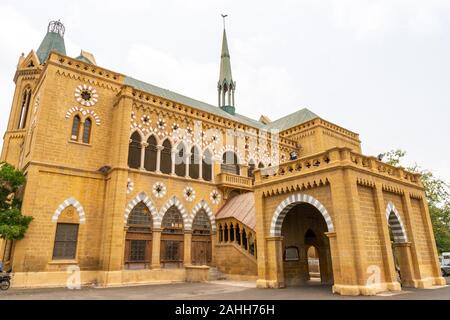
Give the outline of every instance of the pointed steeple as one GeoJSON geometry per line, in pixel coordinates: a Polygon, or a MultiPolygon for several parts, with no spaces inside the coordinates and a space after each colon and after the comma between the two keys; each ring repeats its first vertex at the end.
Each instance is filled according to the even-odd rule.
{"type": "Polygon", "coordinates": [[[38,57],[41,64],[45,63],[49,56],[51,51],[55,51],[60,53],[66,55],[66,51],[64,39],[65,28],[63,24],[59,21],[51,21],[49,24],[46,36],[44,38],[36,53],[38,57]]]}
{"type": "MultiPolygon", "coordinates": [[[[233,81],[231,67],[230,56],[229,52],[226,32],[225,25],[224,26],[221,56],[220,72],[218,84],[218,106],[225,111],[233,115],[235,114],[234,94],[236,86],[236,82],[233,81]]],[[[222,15],[223,19],[227,16],[222,15]]]]}

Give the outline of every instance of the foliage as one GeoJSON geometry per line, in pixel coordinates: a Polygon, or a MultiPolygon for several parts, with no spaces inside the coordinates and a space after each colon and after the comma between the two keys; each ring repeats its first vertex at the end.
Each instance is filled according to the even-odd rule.
{"type": "MultiPolygon", "coordinates": [[[[431,171],[422,168],[416,164],[416,165],[405,169],[421,174],[421,181],[425,189],[426,196],[428,201],[429,210],[435,236],[437,247],[439,252],[450,252],[450,201],[449,184],[440,178],[435,176],[431,171]]],[[[399,149],[397,150],[393,150],[381,155],[384,162],[393,165],[400,165],[402,160],[406,154],[406,152],[399,149]]]]}
{"type": "Polygon", "coordinates": [[[19,240],[23,238],[33,217],[23,216],[21,212],[21,205],[22,203],[19,195],[23,188],[25,182],[25,178],[22,172],[15,169],[12,165],[5,163],[1,163],[0,166],[0,238],[11,240],[19,240]]]}

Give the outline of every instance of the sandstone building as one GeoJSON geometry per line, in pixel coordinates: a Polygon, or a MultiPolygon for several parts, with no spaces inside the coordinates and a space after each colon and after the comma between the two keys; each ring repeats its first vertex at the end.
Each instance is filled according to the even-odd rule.
{"type": "Polygon", "coordinates": [[[217,105],[210,105],[98,66],[92,54],[83,51],[76,59],[66,55],[64,40],[65,27],[59,22],[50,22],[47,33],[38,50],[20,57],[14,79],[16,87],[0,159],[23,170],[27,178],[23,199],[23,213],[34,217],[25,238],[15,242],[1,240],[0,259],[14,271],[14,287],[65,286],[68,278],[67,268],[80,267],[82,283],[103,286],[175,281],[196,281],[219,275],[229,278],[254,280],[260,288],[307,285],[310,275],[307,251],[313,246],[318,255],[320,280],[332,286],[334,292],[351,295],[368,294],[410,286],[423,288],[443,284],[425,194],[418,175],[380,162],[377,158],[363,155],[358,134],[323,119],[307,109],[302,109],[275,121],[263,116],[257,121],[236,113],[235,96],[238,87],[232,76],[230,58],[225,30],[223,36],[217,105]]]}

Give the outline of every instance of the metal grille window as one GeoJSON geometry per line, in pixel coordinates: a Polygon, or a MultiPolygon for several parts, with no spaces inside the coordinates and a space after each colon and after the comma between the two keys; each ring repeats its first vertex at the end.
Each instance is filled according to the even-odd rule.
{"type": "Polygon", "coordinates": [[[162,223],[163,232],[166,233],[182,233],[183,231],[183,219],[178,209],[174,206],[172,206],[165,214],[162,223]]]}
{"type": "Polygon", "coordinates": [[[129,227],[129,231],[150,232],[152,225],[152,219],[151,214],[147,206],[142,202],[140,202],[134,207],[129,216],[127,224],[129,227]]]}
{"type": "Polygon", "coordinates": [[[57,224],[56,233],[54,247],[53,255],[53,259],[75,259],[76,255],[77,240],[78,234],[78,224],[73,224],[59,223],[57,224]]]}
{"type": "Polygon", "coordinates": [[[146,261],[146,255],[147,241],[143,240],[131,240],[130,243],[130,261],[135,262],[142,262],[146,261]]]}
{"type": "Polygon", "coordinates": [[[200,210],[196,215],[194,219],[192,228],[193,232],[193,234],[202,235],[208,235],[210,234],[211,226],[210,220],[205,210],[200,210]]]}
{"type": "Polygon", "coordinates": [[[180,249],[181,243],[182,242],[178,241],[167,240],[163,242],[165,247],[163,260],[167,262],[176,262],[181,261],[181,251],[180,249]]]}

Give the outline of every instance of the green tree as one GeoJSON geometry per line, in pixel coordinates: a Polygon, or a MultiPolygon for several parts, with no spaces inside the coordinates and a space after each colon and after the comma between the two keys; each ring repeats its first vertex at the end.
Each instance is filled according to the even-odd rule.
{"type": "Polygon", "coordinates": [[[15,169],[12,165],[5,163],[1,163],[0,166],[0,238],[8,240],[18,240],[23,239],[29,225],[33,218],[31,217],[22,215],[21,210],[21,203],[20,194],[23,189],[25,178],[22,172],[15,169]]]}
{"type": "MultiPolygon", "coordinates": [[[[407,170],[421,174],[421,180],[424,186],[429,208],[430,216],[432,222],[437,248],[440,253],[450,251],[450,203],[449,184],[440,178],[435,176],[431,171],[422,168],[416,164],[416,165],[406,168],[407,170]]],[[[399,166],[406,153],[404,150],[396,149],[381,155],[383,161],[389,164],[399,166]]]]}

